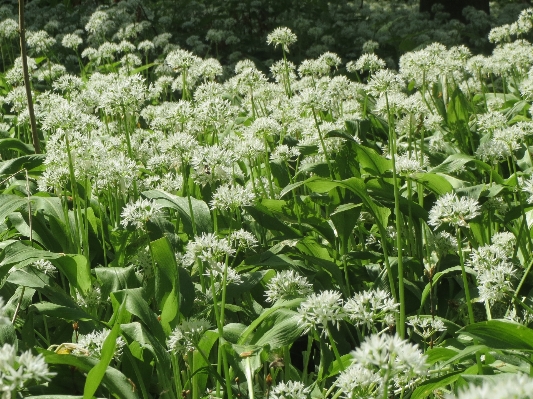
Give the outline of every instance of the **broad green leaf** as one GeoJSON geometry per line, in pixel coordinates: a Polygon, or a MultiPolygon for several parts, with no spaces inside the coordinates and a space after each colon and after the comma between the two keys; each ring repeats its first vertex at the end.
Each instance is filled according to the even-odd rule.
{"type": "Polygon", "coordinates": [[[53,260],[58,258],[64,255],[36,249],[26,245],[19,241],[15,241],[7,245],[0,254],[1,259],[0,264],[0,279],[3,279],[11,267],[21,268],[31,264],[40,259],[53,260]]]}
{"type": "Polygon", "coordinates": [[[427,363],[432,364],[443,361],[447,361],[458,353],[456,350],[454,350],[442,347],[435,347],[432,349],[428,349],[426,352],[427,358],[427,363]]]}
{"type": "MultiPolygon", "coordinates": [[[[118,370],[112,367],[107,367],[103,376],[102,381],[110,392],[119,399],[138,399],[138,395],[133,388],[128,378],[118,370]]],[[[69,354],[57,354],[53,352],[37,348],[38,351],[43,354],[44,357],[47,364],[51,364],[68,365],[76,368],[83,372],[89,372],[98,362],[98,360],[87,356],[77,356],[69,354]]]]}
{"type": "Polygon", "coordinates": [[[65,306],[69,308],[79,309],[79,307],[69,294],[68,294],[60,287],[48,276],[32,267],[24,267],[11,272],[9,274],[7,281],[20,286],[24,286],[32,288],[44,295],[52,302],[59,305],[65,306]]]}
{"type": "Polygon", "coordinates": [[[71,322],[79,320],[83,321],[86,320],[92,320],[99,321],[80,308],[75,308],[44,301],[46,302],[33,303],[32,307],[38,311],[38,313],[52,317],[53,317],[71,322]]]}
{"type": "Polygon", "coordinates": [[[239,339],[238,344],[244,344],[248,342],[249,337],[263,321],[279,308],[286,308],[290,309],[298,306],[304,301],[304,297],[291,300],[287,301],[283,300],[279,300],[270,308],[264,310],[263,313],[246,328],[239,339]]]}
{"type": "Polygon", "coordinates": [[[295,189],[305,184],[305,181],[298,181],[300,182],[293,183],[288,185],[283,188],[279,196],[279,198],[283,198],[285,195],[294,189],[295,189]]]}
{"type": "Polygon", "coordinates": [[[414,180],[421,183],[431,191],[439,195],[442,195],[453,190],[452,186],[446,178],[437,174],[433,173],[419,173],[415,175],[414,180]]]}
{"type": "MultiPolygon", "coordinates": [[[[25,168],[28,170],[29,175],[35,176],[36,172],[41,172],[43,163],[47,155],[41,154],[34,154],[32,155],[28,155],[22,156],[6,161],[0,163],[0,175],[11,175],[15,173],[20,171],[25,168]]],[[[24,176],[23,171],[21,175],[24,176]]]]}
{"type": "Polygon", "coordinates": [[[392,161],[382,156],[372,149],[361,145],[357,145],[356,148],[357,154],[357,158],[359,162],[362,169],[367,173],[371,174],[371,175],[380,177],[384,175],[388,172],[392,172],[392,161]]]}
{"type": "Polygon", "coordinates": [[[152,333],[161,343],[165,343],[165,335],[160,323],[143,296],[144,294],[142,288],[136,288],[132,289],[127,289],[114,292],[110,295],[114,310],[118,315],[117,311],[121,303],[124,303],[127,311],[136,316],[148,327],[152,333]]]}
{"type": "Polygon", "coordinates": [[[86,257],[82,255],[72,255],[61,256],[51,261],[67,278],[70,284],[77,288],[81,293],[85,294],[92,289],[92,284],[90,267],[86,257]]]}
{"type": "Polygon", "coordinates": [[[153,259],[155,263],[155,295],[161,311],[161,324],[167,336],[170,333],[173,327],[178,323],[180,310],[179,278],[178,267],[174,253],[167,238],[164,237],[150,243],[150,248],[153,259]]]}
{"type": "Polygon", "coordinates": [[[232,343],[237,343],[239,338],[247,327],[245,324],[239,323],[228,323],[230,324],[226,324],[223,328],[223,336],[226,341],[232,343]]]}
{"type": "MultiPolygon", "coordinates": [[[[145,348],[150,351],[156,360],[155,363],[159,384],[162,386],[163,390],[174,388],[169,378],[169,371],[172,367],[170,357],[171,356],[166,349],[147,329],[138,322],[133,322],[135,323],[122,324],[121,327],[124,337],[128,339],[128,342],[135,342],[139,344],[141,348],[145,348]]],[[[161,395],[162,399],[170,398],[174,397],[168,392],[161,395]]]]}
{"type": "Polygon", "coordinates": [[[86,399],[91,399],[97,390],[115,353],[116,341],[120,334],[120,319],[122,319],[121,314],[125,311],[124,302],[118,310],[119,314],[118,319],[117,317],[113,327],[104,341],[101,352],[101,357],[99,361],[89,372],[86,379],[83,398],[86,399]]]}
{"type": "Polygon", "coordinates": [[[0,140],[0,151],[9,150],[16,150],[25,155],[35,154],[35,150],[33,145],[24,143],[20,139],[16,138],[5,138],[0,140]]]}
{"type": "Polygon", "coordinates": [[[448,123],[454,123],[461,122],[465,124],[469,122],[469,116],[472,107],[460,89],[456,88],[453,92],[448,103],[447,112],[447,119],[448,123]]]}
{"type": "Polygon", "coordinates": [[[441,377],[431,379],[423,383],[415,389],[412,395],[411,394],[411,399],[421,399],[426,398],[434,392],[439,389],[444,388],[453,383],[461,376],[461,371],[453,373],[447,374],[441,377]]]}
{"type": "Polygon", "coordinates": [[[330,214],[330,218],[335,227],[338,237],[344,242],[349,239],[354,228],[357,224],[360,213],[361,204],[356,204],[350,203],[348,204],[343,204],[337,207],[334,212],[330,214]]]}
{"type": "Polygon", "coordinates": [[[277,349],[292,344],[301,336],[305,329],[304,326],[298,323],[298,312],[291,312],[294,314],[290,317],[282,320],[275,324],[258,339],[256,341],[254,336],[254,344],[260,346],[269,345],[271,349],[277,349]]]}
{"type": "Polygon", "coordinates": [[[152,62],[154,63],[149,63],[141,66],[132,70],[127,74],[129,75],[133,75],[143,71],[152,67],[153,66],[160,64],[156,62],[152,62]]]}
{"type": "Polygon", "coordinates": [[[471,345],[459,351],[456,355],[452,357],[440,364],[440,367],[444,367],[448,365],[455,364],[459,363],[467,359],[474,359],[475,355],[479,353],[485,352],[489,350],[488,346],[482,345],[471,345]]]}
{"type": "MultiPolygon", "coordinates": [[[[422,293],[421,300],[420,309],[422,309],[428,297],[430,292],[431,286],[436,286],[441,277],[442,277],[450,273],[454,273],[455,272],[459,273],[461,271],[461,267],[460,266],[456,266],[447,269],[441,272],[438,272],[434,274],[433,278],[432,285],[430,283],[427,283],[422,293]]],[[[467,271],[471,271],[473,273],[472,269],[470,268],[469,267],[467,271]]],[[[467,269],[466,267],[465,270],[467,269]]]]}
{"type": "Polygon", "coordinates": [[[43,214],[40,212],[32,216],[31,225],[30,229],[30,221],[27,212],[23,212],[14,212],[8,215],[8,219],[12,226],[22,235],[29,238],[31,236],[34,241],[40,244],[45,248],[53,252],[62,252],[62,247],[60,244],[55,238],[48,226],[43,214]]]}
{"type": "Polygon", "coordinates": [[[490,320],[469,325],[460,330],[459,333],[467,335],[477,339],[479,342],[484,344],[493,349],[500,349],[509,350],[513,349],[533,351],[533,330],[523,325],[507,320],[490,320]]]}
{"type": "Polygon", "coordinates": [[[45,214],[46,215],[55,217],[57,220],[64,224],[66,223],[65,219],[65,215],[62,203],[60,198],[49,195],[51,194],[45,193],[40,192],[35,195],[30,197],[32,204],[32,209],[38,210],[42,209],[45,214]]]}
{"type": "Polygon", "coordinates": [[[92,269],[96,275],[101,287],[102,294],[105,298],[112,292],[130,288],[138,288],[140,284],[135,274],[135,268],[133,265],[124,268],[118,267],[99,267],[92,269]]]}
{"type": "Polygon", "coordinates": [[[23,207],[27,208],[28,201],[26,198],[15,195],[0,195],[0,223],[3,223],[6,217],[13,212],[23,207]]]}
{"type": "MultiPolygon", "coordinates": [[[[151,190],[141,193],[148,198],[155,199],[159,204],[165,207],[169,207],[178,211],[184,224],[185,231],[191,236],[193,235],[192,221],[188,199],[171,194],[161,190],[151,190]]],[[[190,198],[193,215],[197,233],[199,235],[203,233],[211,233],[213,228],[212,224],[210,211],[208,205],[203,201],[194,198],[190,198]]]]}
{"type": "Polygon", "coordinates": [[[14,324],[8,323],[10,324],[4,324],[0,325],[0,346],[3,346],[5,344],[9,344],[15,346],[16,348],[18,343],[17,341],[17,337],[15,329],[13,325],[14,324]]]}
{"type": "Polygon", "coordinates": [[[278,219],[277,215],[264,205],[259,202],[251,206],[244,207],[247,213],[251,215],[261,226],[267,229],[272,230],[278,231],[284,235],[284,238],[292,238],[301,236],[300,232],[284,223],[278,219]]]}
{"type": "MultiPolygon", "coordinates": [[[[216,375],[216,369],[206,362],[203,356],[202,356],[197,349],[193,353],[193,379],[195,383],[194,386],[201,392],[205,392],[207,383],[208,375],[203,373],[198,373],[202,369],[207,368],[211,373],[215,373],[214,377],[218,379],[223,385],[226,382],[218,375],[216,375]]],[[[219,336],[217,332],[211,331],[205,331],[198,344],[198,348],[202,351],[204,355],[208,358],[213,346],[217,341],[219,336]]]]}

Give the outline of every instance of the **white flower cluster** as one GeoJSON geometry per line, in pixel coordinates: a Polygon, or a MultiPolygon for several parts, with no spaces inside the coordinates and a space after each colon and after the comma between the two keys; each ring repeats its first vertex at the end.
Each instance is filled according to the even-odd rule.
{"type": "MultiPolygon", "coordinates": [[[[96,358],[100,358],[102,354],[102,350],[104,343],[110,332],[110,329],[104,329],[100,331],[94,331],[85,335],[80,335],[78,343],[73,351],[73,354],[80,355],[88,355],[96,358]]],[[[120,361],[123,351],[123,349],[126,343],[123,338],[120,336],[117,337],[115,349],[113,357],[116,361],[120,361]]]]}
{"type": "Polygon", "coordinates": [[[281,299],[289,299],[297,297],[307,296],[312,293],[312,286],[304,276],[302,276],[293,270],[285,270],[277,273],[266,285],[267,290],[265,292],[266,300],[269,302],[275,302],[281,299]]]}
{"type": "Polygon", "coordinates": [[[56,373],[50,372],[42,354],[35,356],[29,351],[24,352],[19,356],[17,356],[15,347],[6,343],[0,349],[0,390],[3,398],[9,399],[16,396],[16,392],[24,388],[26,384],[31,382],[36,383],[41,383],[50,380],[56,373]]]}
{"type": "Polygon", "coordinates": [[[195,350],[205,331],[209,330],[211,326],[209,322],[203,319],[197,319],[191,318],[180,323],[171,333],[167,341],[167,347],[169,352],[183,354],[195,350]]]}
{"type": "Polygon", "coordinates": [[[398,312],[397,308],[399,304],[395,302],[390,293],[380,289],[372,290],[355,293],[352,298],[348,299],[344,305],[344,309],[348,318],[356,325],[360,325],[364,326],[369,330],[376,326],[376,323],[381,323],[387,325],[395,325],[395,317],[398,312]]]}
{"type": "Polygon", "coordinates": [[[457,396],[450,394],[446,396],[446,399],[484,399],[488,398],[495,399],[530,399],[533,391],[533,379],[525,374],[515,373],[501,374],[494,376],[499,378],[488,379],[480,385],[471,385],[467,388],[461,390],[457,396]]]}
{"type": "Polygon", "coordinates": [[[384,392],[392,393],[412,386],[426,377],[428,369],[427,356],[423,354],[416,345],[411,344],[395,335],[375,334],[366,338],[356,350],[351,352],[353,359],[352,365],[340,373],[336,383],[344,397],[348,399],[379,398],[384,396],[384,392]]]}
{"type": "Polygon", "coordinates": [[[146,222],[162,214],[162,209],[163,207],[154,200],[140,198],[136,201],[132,203],[128,203],[123,209],[121,215],[121,224],[125,227],[132,225],[138,229],[144,229],[146,222]]]}
{"type": "Polygon", "coordinates": [[[473,268],[477,273],[477,279],[479,295],[479,301],[487,303],[491,305],[514,293],[512,282],[519,277],[520,273],[514,266],[511,260],[514,244],[516,240],[512,233],[498,233],[493,236],[493,244],[481,246],[472,250],[470,257],[467,261],[467,265],[473,268]]]}
{"type": "Polygon", "coordinates": [[[468,221],[479,215],[480,211],[480,206],[477,200],[467,197],[458,197],[456,193],[448,193],[440,197],[439,197],[429,212],[429,218],[428,222],[431,226],[438,227],[444,223],[458,227],[468,227],[468,221]]]}

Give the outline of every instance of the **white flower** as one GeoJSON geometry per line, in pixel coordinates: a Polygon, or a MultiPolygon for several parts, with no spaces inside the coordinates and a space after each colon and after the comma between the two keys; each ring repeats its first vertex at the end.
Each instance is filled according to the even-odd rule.
{"type": "Polygon", "coordinates": [[[251,205],[255,200],[255,195],[249,188],[240,186],[240,185],[225,184],[217,188],[217,190],[213,194],[213,198],[210,204],[212,209],[236,210],[241,207],[251,205]]]}
{"type": "Polygon", "coordinates": [[[342,304],[342,296],[340,292],[332,290],[327,290],[318,294],[314,293],[308,296],[306,300],[302,302],[298,310],[299,316],[298,324],[301,324],[304,328],[304,333],[309,332],[312,328],[317,330],[320,325],[323,329],[322,334],[325,334],[327,330],[327,324],[329,322],[338,326],[345,314],[342,304]]]}
{"type": "Polygon", "coordinates": [[[394,324],[394,317],[397,312],[398,303],[396,303],[389,293],[381,289],[365,291],[356,294],[345,302],[344,309],[349,319],[357,325],[364,325],[370,330],[376,322],[390,324],[394,324]]]}
{"type": "Polygon", "coordinates": [[[146,222],[158,216],[162,213],[162,206],[158,204],[155,200],[143,199],[141,198],[133,203],[128,203],[123,209],[121,215],[121,225],[126,227],[130,224],[139,229],[143,229],[146,222]]]}
{"type": "Polygon", "coordinates": [[[446,396],[446,399],[485,399],[489,398],[494,399],[527,399],[531,398],[531,392],[533,392],[533,379],[525,374],[515,373],[499,374],[503,378],[483,380],[481,385],[472,384],[460,391],[457,396],[450,394],[446,396]]]}
{"type": "Polygon", "coordinates": [[[57,270],[53,264],[48,260],[43,259],[39,259],[32,263],[32,267],[33,266],[38,270],[48,275],[48,274],[53,275],[57,272],[57,270]]]}
{"type": "Polygon", "coordinates": [[[0,392],[2,392],[2,398],[11,398],[12,393],[16,395],[16,391],[22,389],[27,382],[34,382],[39,383],[50,380],[56,373],[49,371],[48,367],[41,354],[35,356],[29,351],[23,353],[17,358],[15,348],[11,345],[6,343],[0,349],[0,392]]]}
{"type": "Polygon", "coordinates": [[[358,71],[361,73],[365,71],[369,71],[371,73],[375,72],[384,68],[386,63],[376,55],[372,53],[364,53],[355,63],[351,62],[347,63],[346,67],[349,72],[354,72],[358,71]]]}
{"type": "Polygon", "coordinates": [[[340,373],[335,383],[339,388],[342,393],[344,398],[349,399],[377,399],[382,397],[383,382],[384,382],[381,375],[358,364],[353,364],[340,373]]]}
{"type": "Polygon", "coordinates": [[[309,296],[312,292],[312,286],[305,277],[292,270],[286,270],[279,272],[267,283],[265,294],[268,302],[275,302],[280,299],[289,299],[294,297],[309,296]]]}
{"type": "Polygon", "coordinates": [[[374,334],[366,338],[357,349],[351,352],[354,359],[354,363],[380,374],[384,378],[392,379],[397,388],[403,388],[410,385],[419,378],[425,377],[428,369],[427,358],[418,348],[418,346],[411,344],[395,335],[394,336],[385,334],[380,335],[374,334]]]}
{"type": "Polygon", "coordinates": [[[276,48],[279,43],[281,45],[283,50],[288,53],[289,51],[289,46],[297,41],[297,37],[289,28],[283,27],[278,27],[272,32],[267,36],[267,44],[271,44],[273,43],[276,48]]]}
{"type": "Polygon", "coordinates": [[[258,241],[253,234],[242,229],[238,229],[240,230],[233,231],[229,237],[230,242],[238,248],[243,249],[256,247],[258,241]]]}
{"type": "Polygon", "coordinates": [[[211,263],[213,263],[223,259],[227,256],[232,256],[235,252],[227,238],[219,238],[212,233],[206,234],[204,233],[200,236],[196,236],[194,240],[187,242],[186,251],[183,261],[183,265],[192,265],[197,259],[211,263]]]}
{"type": "Polygon", "coordinates": [[[271,389],[270,396],[274,399],[307,399],[310,392],[310,388],[305,386],[302,382],[296,381],[288,381],[287,383],[281,382],[271,389]]]}
{"type": "Polygon", "coordinates": [[[63,37],[62,42],[62,46],[63,46],[70,49],[76,50],[83,42],[83,41],[78,35],[74,34],[67,34],[63,37]]]}
{"type": "MultiPolygon", "coordinates": [[[[110,333],[110,329],[104,329],[100,331],[94,331],[88,334],[79,336],[79,340],[75,350],[73,350],[73,354],[82,355],[88,355],[93,357],[100,358],[102,354],[102,349],[105,341],[110,333]]],[[[116,344],[113,358],[118,361],[122,357],[123,348],[126,344],[123,338],[120,335],[116,340],[116,344]]]]}
{"type": "Polygon", "coordinates": [[[437,331],[446,331],[446,327],[441,319],[434,318],[427,316],[425,317],[415,316],[408,320],[407,324],[412,326],[414,332],[422,337],[427,340],[437,331]]]}
{"type": "Polygon", "coordinates": [[[401,77],[390,70],[379,70],[374,73],[370,79],[367,85],[367,89],[370,94],[374,96],[380,96],[386,93],[394,92],[398,92],[404,87],[404,83],[401,77]]]}
{"type": "Polygon", "coordinates": [[[167,341],[168,351],[172,353],[182,353],[193,351],[197,346],[205,331],[211,328],[210,323],[203,319],[197,319],[191,318],[180,323],[171,333],[167,341]]]}
{"type": "Polygon", "coordinates": [[[471,198],[465,197],[458,198],[455,193],[447,193],[436,201],[429,213],[429,217],[428,224],[437,227],[443,223],[447,223],[451,225],[466,227],[468,226],[467,221],[474,218],[479,215],[480,207],[479,203],[475,200],[471,198]]]}

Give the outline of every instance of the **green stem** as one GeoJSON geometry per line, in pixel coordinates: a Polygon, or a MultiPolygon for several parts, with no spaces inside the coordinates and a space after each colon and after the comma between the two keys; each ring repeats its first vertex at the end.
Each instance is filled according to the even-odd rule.
{"type": "Polygon", "coordinates": [[[397,259],[398,271],[399,305],[400,303],[399,316],[399,322],[398,329],[399,335],[403,340],[405,337],[405,304],[404,281],[403,257],[402,228],[402,223],[399,203],[400,199],[399,186],[395,162],[396,150],[396,141],[388,99],[388,95],[385,91],[385,96],[388,116],[389,134],[389,146],[392,164],[394,188],[395,211],[396,231],[396,240],[398,255],[397,259]]]}

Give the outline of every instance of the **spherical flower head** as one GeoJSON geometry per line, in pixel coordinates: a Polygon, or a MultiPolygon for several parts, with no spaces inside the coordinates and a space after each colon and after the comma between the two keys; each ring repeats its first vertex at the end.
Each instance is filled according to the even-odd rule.
{"type": "Polygon", "coordinates": [[[209,330],[211,326],[209,322],[203,319],[199,319],[191,318],[180,323],[171,333],[167,341],[168,351],[172,353],[179,353],[183,354],[194,350],[198,345],[205,331],[209,330]]]}
{"type": "Polygon", "coordinates": [[[194,240],[188,242],[186,248],[186,253],[183,259],[184,265],[192,265],[197,259],[211,263],[223,259],[227,256],[234,255],[235,251],[232,247],[230,241],[226,238],[220,238],[211,233],[207,234],[204,233],[200,236],[196,236],[194,240]]]}
{"type": "Polygon", "coordinates": [[[235,210],[242,207],[252,205],[255,200],[255,194],[249,188],[238,185],[228,184],[218,186],[217,190],[213,194],[213,198],[210,204],[212,209],[235,210]]]}
{"type": "Polygon", "coordinates": [[[327,290],[318,294],[314,293],[308,296],[306,300],[302,302],[298,310],[299,318],[298,324],[302,325],[304,328],[304,333],[306,333],[313,329],[317,330],[320,325],[323,329],[321,334],[325,334],[327,330],[328,321],[329,322],[338,326],[345,314],[342,305],[342,296],[340,292],[332,290],[327,290]]]}
{"type": "Polygon", "coordinates": [[[267,283],[265,294],[268,302],[275,302],[281,299],[288,299],[305,296],[312,294],[312,286],[305,277],[292,270],[286,270],[279,272],[267,283]]]}
{"type": "Polygon", "coordinates": [[[422,158],[422,160],[414,158],[414,157],[407,154],[403,154],[395,156],[395,163],[397,174],[405,176],[409,178],[413,178],[417,173],[421,173],[425,171],[426,166],[429,165],[429,159],[426,157],[422,158]]]}
{"type": "Polygon", "coordinates": [[[495,246],[501,248],[510,258],[512,255],[514,246],[516,243],[516,238],[514,234],[510,232],[501,232],[495,233],[492,237],[492,244],[495,246]]]}
{"type": "Polygon", "coordinates": [[[162,206],[154,200],[140,198],[133,203],[130,203],[125,206],[121,214],[122,219],[120,224],[125,227],[131,224],[138,229],[144,229],[146,222],[161,214],[162,206]]]}
{"type": "Polygon", "coordinates": [[[339,387],[343,397],[347,399],[375,399],[383,397],[382,390],[383,379],[381,375],[358,364],[353,364],[340,373],[335,383],[335,385],[339,387]]]}
{"type": "Polygon", "coordinates": [[[259,138],[274,136],[280,134],[281,130],[281,126],[277,121],[272,118],[268,117],[260,117],[255,120],[249,127],[249,133],[259,138]]]}
{"type": "Polygon", "coordinates": [[[242,284],[242,277],[236,270],[222,262],[211,262],[209,270],[204,274],[214,280],[218,286],[215,288],[217,292],[219,290],[216,288],[222,288],[223,278],[226,273],[226,285],[233,284],[237,285],[242,284]]]}
{"type": "Polygon", "coordinates": [[[254,248],[258,242],[256,238],[252,233],[248,232],[243,229],[238,230],[234,231],[230,234],[229,239],[230,242],[239,249],[243,249],[254,248]]]}
{"type": "Polygon", "coordinates": [[[50,372],[42,354],[35,356],[30,351],[26,351],[21,354],[18,359],[19,371],[22,369],[23,373],[22,374],[24,380],[37,382],[50,381],[50,378],[57,374],[54,372],[50,372]]]}
{"type": "MultiPolygon", "coordinates": [[[[109,329],[104,329],[100,331],[94,331],[85,335],[80,335],[77,346],[73,353],[78,355],[82,354],[91,356],[97,358],[101,358],[103,345],[109,335],[110,331],[109,329]]],[[[120,335],[116,340],[116,344],[113,358],[118,361],[122,355],[125,342],[123,338],[120,335]]]]}
{"type": "Polygon", "coordinates": [[[458,249],[458,245],[457,238],[445,231],[441,231],[434,235],[430,236],[429,243],[432,248],[437,254],[441,256],[450,253],[455,253],[458,249]]]}
{"type": "Polygon", "coordinates": [[[396,335],[379,334],[374,334],[366,337],[357,350],[351,352],[355,363],[360,365],[366,368],[377,372],[384,376],[400,378],[405,381],[420,377],[425,376],[428,370],[427,357],[419,350],[417,345],[414,345],[396,335]]]}
{"type": "Polygon", "coordinates": [[[503,378],[484,380],[480,386],[471,384],[465,389],[461,390],[457,396],[450,394],[446,396],[446,399],[484,399],[488,398],[495,399],[527,399],[531,398],[531,392],[533,392],[533,379],[525,374],[515,373],[509,373],[503,378]]]}
{"type": "Polygon", "coordinates": [[[40,383],[49,380],[57,373],[49,372],[48,367],[42,355],[35,356],[29,351],[23,353],[17,358],[15,348],[11,345],[6,343],[0,349],[0,388],[5,394],[1,397],[11,398],[11,396],[6,396],[5,393],[11,394],[23,388],[27,382],[40,383]]]}
{"type": "Polygon", "coordinates": [[[441,331],[446,331],[446,327],[441,319],[434,318],[430,317],[421,317],[417,315],[411,318],[407,323],[408,325],[412,326],[415,333],[419,335],[423,338],[427,340],[435,333],[441,331]]]}
{"type": "Polygon", "coordinates": [[[300,151],[295,147],[290,147],[284,144],[277,146],[271,154],[269,158],[273,161],[287,162],[294,158],[296,158],[300,155],[300,151]]]}
{"type": "Polygon", "coordinates": [[[270,395],[272,399],[307,399],[310,392],[310,388],[306,387],[302,382],[296,381],[288,381],[287,383],[281,382],[272,388],[270,395]]]}
{"type": "Polygon", "coordinates": [[[91,289],[82,295],[80,292],[76,291],[76,303],[81,307],[86,310],[91,310],[98,307],[102,302],[102,298],[101,291],[99,287],[93,286],[91,289]]]}
{"type": "Polygon", "coordinates": [[[381,289],[366,291],[357,293],[344,304],[344,309],[349,319],[357,325],[364,325],[370,330],[376,322],[388,323],[394,321],[394,317],[397,312],[398,302],[397,304],[389,293],[381,289]]]}
{"type": "Polygon", "coordinates": [[[376,55],[372,53],[364,53],[355,63],[351,62],[347,63],[346,67],[349,72],[354,72],[359,71],[359,73],[363,73],[364,71],[368,71],[371,73],[373,73],[384,68],[386,64],[384,60],[381,59],[376,55]]]}
{"type": "Polygon", "coordinates": [[[71,49],[76,50],[83,42],[82,38],[75,34],[66,34],[63,38],[61,44],[62,42],[62,46],[71,49]]]}
{"type": "Polygon", "coordinates": [[[401,77],[390,70],[386,69],[382,69],[384,70],[379,70],[373,74],[367,85],[367,89],[370,94],[374,96],[381,96],[387,93],[396,92],[401,91],[405,84],[401,77]]]}
{"type": "Polygon", "coordinates": [[[53,275],[55,274],[57,270],[53,264],[48,260],[42,259],[40,259],[33,262],[32,265],[33,266],[38,270],[48,275],[53,275]]]}
{"type": "Polygon", "coordinates": [[[429,217],[428,224],[438,228],[443,222],[457,227],[468,227],[467,221],[474,218],[480,214],[480,206],[477,200],[467,197],[457,197],[456,193],[447,193],[436,201],[429,213],[429,217]]]}
{"type": "Polygon", "coordinates": [[[170,52],[167,56],[165,60],[166,64],[172,68],[173,70],[181,72],[190,69],[193,65],[198,64],[202,61],[201,59],[190,52],[182,49],[178,49],[170,52]]]}
{"type": "Polygon", "coordinates": [[[274,44],[274,46],[281,45],[283,50],[288,53],[289,51],[289,46],[297,41],[297,37],[289,28],[285,27],[278,27],[272,32],[267,36],[267,44],[274,44]]]}

